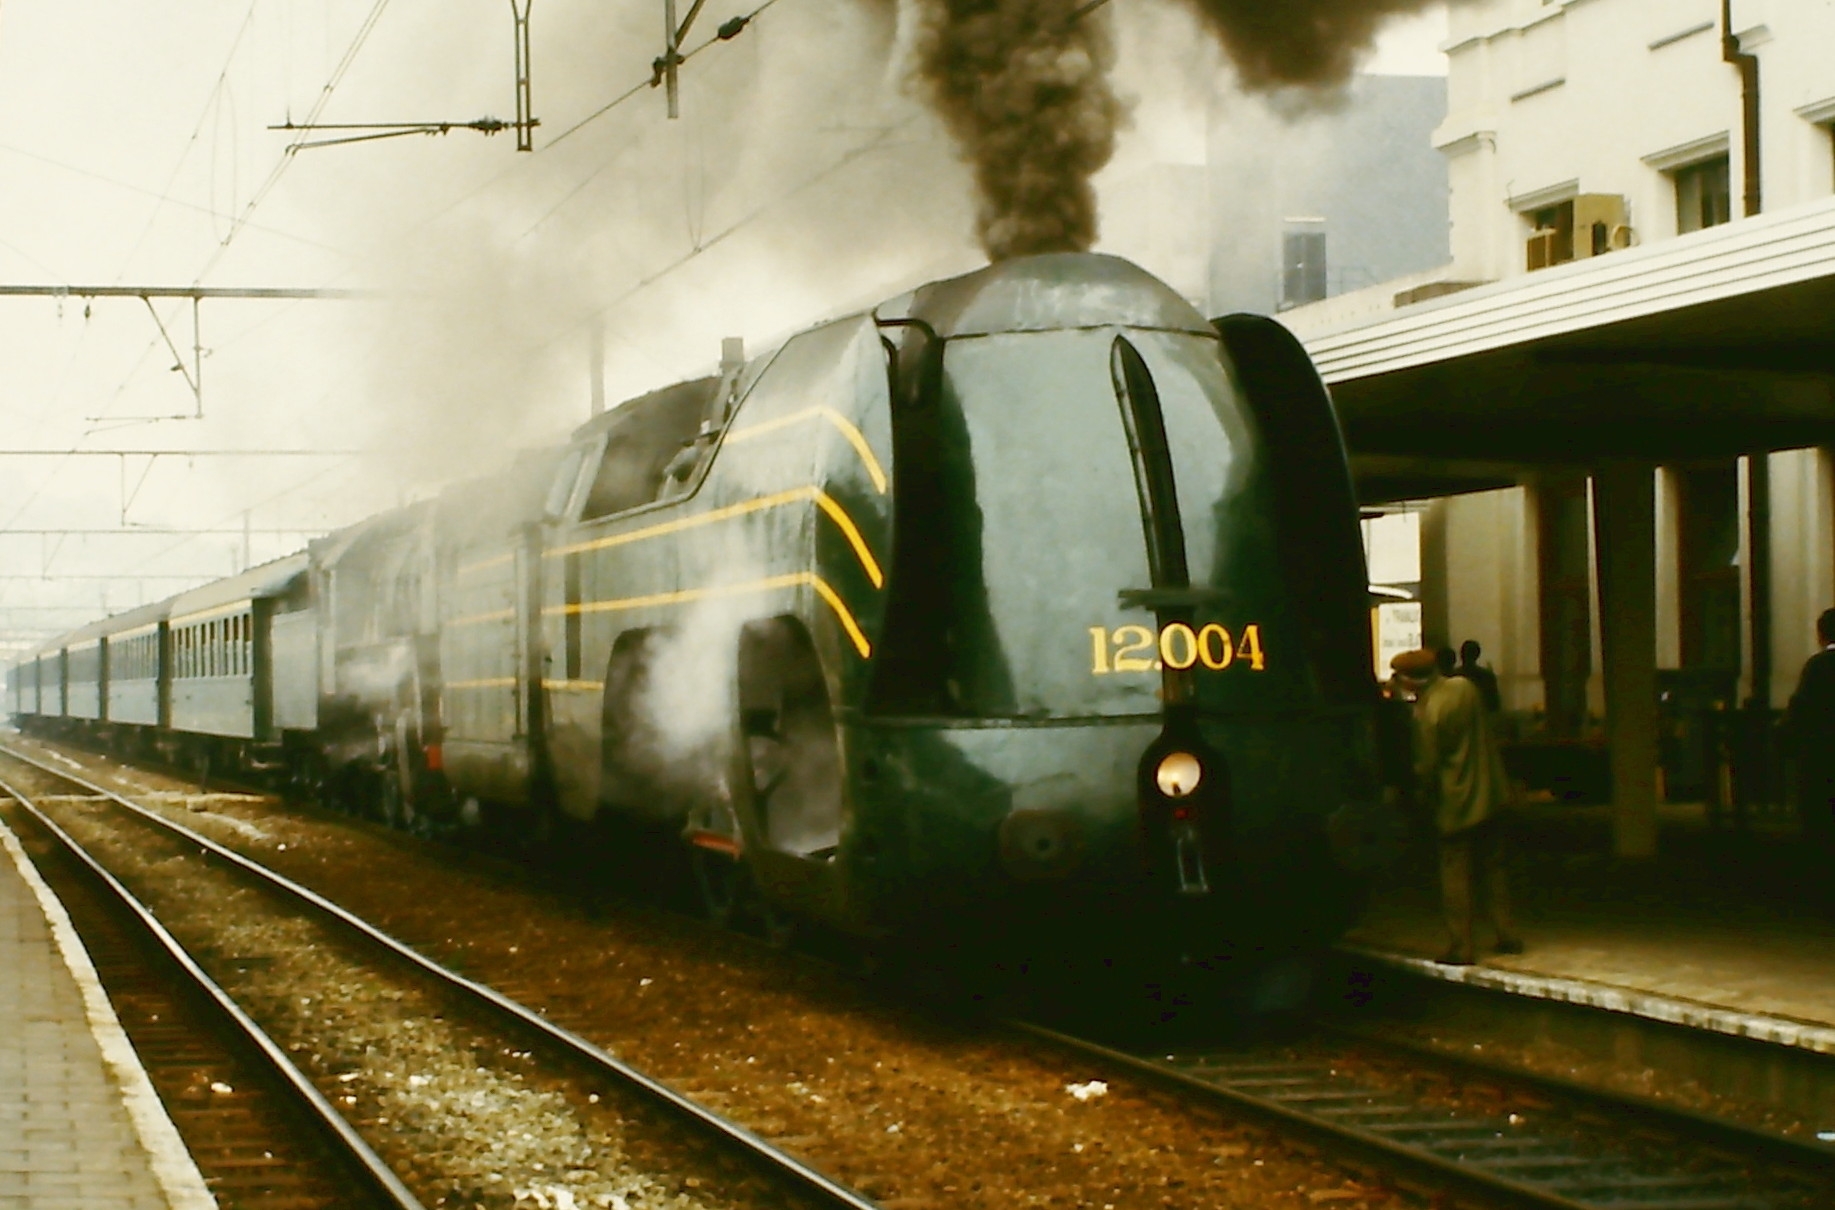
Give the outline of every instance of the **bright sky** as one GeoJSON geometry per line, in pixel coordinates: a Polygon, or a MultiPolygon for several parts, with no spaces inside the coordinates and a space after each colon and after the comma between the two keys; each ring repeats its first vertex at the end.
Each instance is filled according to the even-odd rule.
{"type": "Polygon", "coordinates": [[[1438,48],[1447,36],[1447,13],[1444,5],[1436,5],[1417,15],[1395,21],[1381,34],[1373,57],[1366,63],[1365,70],[1377,74],[1415,75],[1446,75],[1447,58],[1438,48]]]}
{"type": "MultiPolygon", "coordinates": [[[[607,331],[607,392],[614,399],[711,366],[723,335],[742,335],[756,350],[811,322],[979,262],[963,169],[884,68],[893,35],[887,8],[828,0],[782,0],[736,39],[702,51],[683,71],[682,120],[669,123],[647,81],[661,16],[651,0],[536,0],[531,24],[538,151],[516,154],[511,137],[458,131],[283,154],[289,136],[265,127],[322,108],[322,122],[456,121],[513,115],[509,5],[392,5],[389,0],[5,0],[0,7],[0,283],[23,285],[237,285],[383,288],[386,301],[204,302],[196,335],[187,303],[39,298],[0,298],[0,450],[379,449],[366,458],[23,457],[0,452],[0,646],[165,595],[241,565],[245,516],[256,562],[298,548],[306,531],[321,531],[496,463],[507,450],[559,433],[586,414],[586,331],[596,315],[607,331]],[[122,528],[220,530],[211,536],[54,532],[122,528]],[[202,345],[202,409],[187,384],[194,338],[202,345]]],[[[1392,28],[1368,66],[1381,72],[1443,72],[1443,13],[1392,28]]],[[[709,0],[688,47],[758,0],[709,0]]]]}

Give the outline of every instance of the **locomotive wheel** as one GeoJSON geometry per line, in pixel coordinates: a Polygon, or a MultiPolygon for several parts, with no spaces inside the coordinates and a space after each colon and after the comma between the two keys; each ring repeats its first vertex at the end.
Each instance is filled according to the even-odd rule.
{"type": "Polygon", "coordinates": [[[796,936],[795,920],[775,907],[764,897],[744,859],[690,845],[690,862],[703,911],[709,921],[717,927],[745,932],[754,932],[774,948],[787,948],[796,936]]]}
{"type": "Polygon", "coordinates": [[[690,861],[696,886],[704,913],[709,922],[720,928],[737,928],[748,899],[756,899],[757,893],[748,869],[740,859],[690,845],[690,861]]]}
{"type": "Polygon", "coordinates": [[[748,624],[741,635],[739,659],[739,726],[741,765],[736,779],[747,797],[760,840],[768,849],[823,861],[834,854],[842,829],[844,778],[837,727],[821,662],[805,627],[795,618],[777,618],[748,624]]]}
{"type": "Polygon", "coordinates": [[[402,792],[398,779],[391,769],[378,776],[375,800],[381,822],[392,829],[407,831],[412,830],[416,819],[415,811],[402,792]]]}
{"type": "Polygon", "coordinates": [[[398,790],[390,777],[371,773],[368,777],[373,786],[368,797],[375,819],[387,827],[394,828],[400,811],[398,790]]]}
{"type": "Polygon", "coordinates": [[[789,949],[794,942],[797,931],[795,918],[783,913],[761,895],[758,901],[760,910],[760,925],[763,938],[770,947],[777,949],[789,949]]]}

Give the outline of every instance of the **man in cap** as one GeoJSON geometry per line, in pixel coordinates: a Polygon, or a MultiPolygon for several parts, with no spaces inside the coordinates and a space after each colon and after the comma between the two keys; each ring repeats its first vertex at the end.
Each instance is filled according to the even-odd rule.
{"type": "Polygon", "coordinates": [[[1414,758],[1417,794],[1423,807],[1432,811],[1439,840],[1443,910],[1452,941],[1442,963],[1466,965],[1476,961],[1474,916],[1481,897],[1496,935],[1496,952],[1508,954],[1523,952],[1511,918],[1507,873],[1503,865],[1498,815],[1508,796],[1507,776],[1478,687],[1470,679],[1443,676],[1434,651],[1423,649],[1400,654],[1391,661],[1392,670],[1414,691],[1414,758]]]}

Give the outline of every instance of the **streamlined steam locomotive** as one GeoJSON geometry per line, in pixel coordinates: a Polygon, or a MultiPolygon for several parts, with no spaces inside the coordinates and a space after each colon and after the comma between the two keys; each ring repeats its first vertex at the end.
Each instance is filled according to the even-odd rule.
{"type": "Polygon", "coordinates": [[[660,837],[684,856],[716,917],[753,905],[864,935],[903,936],[1026,921],[1109,929],[1118,948],[1169,937],[1183,953],[1247,953],[1330,938],[1351,920],[1362,877],[1395,836],[1377,780],[1365,571],[1345,457],[1327,395],[1298,343],[1273,320],[1238,315],[1209,323],[1159,281],[1118,258],[1064,254],[1009,260],[800,334],[769,355],[625,402],[507,470],[316,541],[303,553],[69,634],[9,673],[11,710],[27,725],[93,732],[120,745],[279,773],[404,824],[479,824],[551,837],[596,829],[633,846],[660,837]]]}

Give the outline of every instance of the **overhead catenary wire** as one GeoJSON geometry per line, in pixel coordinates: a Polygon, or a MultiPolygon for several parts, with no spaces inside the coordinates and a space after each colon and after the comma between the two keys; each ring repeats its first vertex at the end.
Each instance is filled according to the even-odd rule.
{"type": "Polygon", "coordinates": [[[358,468],[360,464],[350,461],[332,463],[318,469],[305,478],[247,506],[231,510],[201,529],[190,533],[164,548],[129,566],[126,570],[131,571],[137,570],[180,549],[219,526],[224,525],[238,517],[305,489],[323,477],[336,471],[350,472],[358,468]]]}
{"type": "Polygon", "coordinates": [[[160,202],[155,205],[140,233],[124,258],[116,277],[117,282],[125,276],[140,248],[151,231],[192,149],[196,144],[213,109],[226,86],[229,74],[244,38],[252,24],[260,0],[251,0],[233,39],[215,83],[201,110],[190,134],[163,186],[158,192],[160,202]]]}
{"type": "MultiPolygon", "coordinates": [[[[375,0],[359,29],[320,91],[304,121],[306,126],[317,122],[388,6],[390,0],[375,0]]],[[[297,153],[296,146],[284,149],[267,177],[250,198],[197,277],[200,282],[219,261],[255,212],[276,187],[297,153]]]]}
{"type": "MultiPolygon", "coordinates": [[[[764,202],[747,215],[710,238],[698,241],[685,255],[640,280],[599,312],[623,305],[628,300],[758,220],[764,214],[888,141],[889,131],[864,146],[850,149],[834,164],[796,188],[764,202]]],[[[642,79],[544,144],[543,150],[565,142],[653,86],[653,79],[642,79]]],[[[289,157],[284,156],[265,183],[235,217],[232,227],[198,277],[201,281],[239,232],[252,224],[251,217],[286,167],[289,157]]],[[[717,42],[732,39],[777,2],[766,0],[750,12],[727,21],[718,32],[677,57],[680,63],[693,59],[717,42]]],[[[373,28],[388,0],[379,0],[320,97],[322,103],[348,69],[350,57],[373,28]]],[[[530,230],[538,226],[591,184],[603,171],[602,167],[571,188],[530,230]]],[[[322,477],[321,473],[282,491],[270,499],[305,489],[322,477]]],[[[460,198],[443,210],[470,200],[505,176],[501,173],[468,196],[460,198]]],[[[192,538],[188,537],[165,550],[152,555],[142,563],[162,557],[192,538]]]]}
{"type": "MultiPolygon", "coordinates": [[[[550,151],[587,127],[658,85],[660,81],[653,68],[651,75],[642,78],[585,117],[575,122],[534,150],[537,156],[550,151]]],[[[430,224],[479,197],[525,169],[521,162],[508,166],[458,197],[453,199],[399,233],[405,236],[430,224]]],[[[709,37],[689,51],[677,54],[678,64],[687,62],[717,43],[733,40],[779,0],[765,0],[749,12],[728,19],[709,37]]],[[[586,180],[575,186],[550,212],[569,200],[604,170],[601,164],[586,180]]],[[[547,219],[546,213],[536,226],[547,219]]]]}
{"type": "MultiPolygon", "coordinates": [[[[229,228],[193,281],[200,282],[219,263],[241,231],[249,227],[254,213],[278,184],[297,150],[285,149],[266,178],[239,213],[233,217],[229,228]]],[[[320,91],[307,118],[308,123],[315,121],[328,103],[389,4],[389,0],[375,0],[360,27],[320,91]]],[[[118,399],[160,342],[149,341],[132,367],[117,386],[112,399],[118,399]]],[[[259,0],[251,0],[250,16],[259,0]]],[[[201,130],[203,119],[201,115],[198,126],[201,130]]]]}
{"type": "MultiPolygon", "coordinates": [[[[231,220],[234,216],[208,205],[188,201],[171,195],[169,184],[165,191],[157,191],[9,144],[0,143],[0,151],[31,160],[130,192],[154,198],[161,205],[194,211],[215,219],[231,220]]],[[[348,250],[272,226],[249,222],[249,227],[260,232],[336,255],[348,261],[357,259],[348,250]]],[[[119,272],[114,279],[119,282],[124,274],[119,272]]]]}

